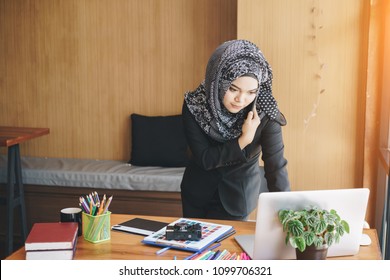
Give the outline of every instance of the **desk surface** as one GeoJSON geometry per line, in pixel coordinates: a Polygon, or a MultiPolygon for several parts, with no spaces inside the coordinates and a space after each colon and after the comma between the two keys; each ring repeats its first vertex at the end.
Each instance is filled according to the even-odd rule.
{"type": "MultiPolygon", "coordinates": [[[[175,250],[169,250],[160,255],[156,255],[156,251],[162,248],[146,245],[141,243],[143,236],[115,231],[111,231],[111,240],[94,244],[87,241],[82,237],[79,237],[75,257],[76,260],[130,260],[144,260],[148,259],[167,260],[173,260],[175,255],[179,261],[192,254],[190,252],[175,250]]],[[[368,246],[361,246],[358,254],[354,256],[336,257],[330,259],[348,259],[352,260],[365,259],[382,259],[379,246],[376,230],[370,229],[364,231],[372,238],[372,244],[368,246]]],[[[251,222],[216,220],[207,220],[212,222],[234,226],[238,234],[253,234],[255,230],[255,223],[251,222]]],[[[111,214],[111,225],[121,223],[136,217],[167,222],[169,223],[174,221],[178,218],[170,217],[144,216],[136,215],[127,215],[111,214]]],[[[241,248],[236,242],[232,236],[222,241],[218,250],[226,249],[230,252],[242,252],[241,248]]],[[[6,258],[10,260],[21,260],[25,259],[25,253],[24,246],[6,258]]]]}
{"type": "Polygon", "coordinates": [[[0,146],[4,146],[7,147],[18,144],[25,141],[44,135],[49,134],[49,128],[41,128],[19,127],[12,127],[0,126],[0,146]]]}

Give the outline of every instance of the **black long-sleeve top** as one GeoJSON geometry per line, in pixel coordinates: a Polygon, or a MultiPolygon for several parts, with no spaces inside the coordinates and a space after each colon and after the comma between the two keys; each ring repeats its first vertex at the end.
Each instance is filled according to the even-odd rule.
{"type": "Polygon", "coordinates": [[[267,116],[263,117],[251,144],[241,150],[238,143],[238,138],[223,143],[215,141],[206,134],[197,123],[184,103],[182,112],[185,132],[192,155],[190,162],[185,171],[181,185],[182,196],[187,197],[194,205],[202,207],[210,201],[217,189],[222,203],[227,212],[235,216],[245,216],[252,212],[257,204],[261,181],[261,174],[259,164],[259,157],[262,153],[266,181],[269,191],[290,191],[290,186],[286,167],[287,161],[284,157],[284,147],[280,121],[270,120],[267,116]]]}

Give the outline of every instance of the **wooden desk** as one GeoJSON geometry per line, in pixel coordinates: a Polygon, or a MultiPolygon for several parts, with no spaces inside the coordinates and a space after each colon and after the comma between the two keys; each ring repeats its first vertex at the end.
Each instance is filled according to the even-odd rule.
{"type": "Polygon", "coordinates": [[[27,234],[27,228],[25,208],[24,193],[22,178],[19,144],[28,140],[44,135],[49,134],[49,128],[37,128],[15,127],[8,127],[0,126],[0,146],[8,148],[7,178],[6,191],[6,198],[1,198],[0,202],[6,205],[6,217],[7,221],[6,242],[6,254],[8,255],[12,253],[13,249],[13,234],[14,208],[20,206],[20,213],[22,228],[22,234],[23,242],[26,238],[27,234]],[[15,187],[16,186],[17,194],[15,197],[15,187]]]}
{"type": "MultiPolygon", "coordinates": [[[[169,250],[160,255],[155,254],[161,248],[140,243],[144,236],[114,231],[111,231],[111,240],[100,243],[94,244],[84,240],[81,236],[78,240],[77,248],[75,256],[75,260],[145,260],[149,259],[156,260],[173,260],[175,256],[180,261],[193,253],[177,250],[169,250]]],[[[365,230],[372,240],[371,246],[361,246],[358,255],[354,256],[331,258],[332,259],[348,259],[350,260],[373,259],[381,260],[381,255],[377,235],[375,229],[365,230]]],[[[251,222],[216,220],[207,220],[217,223],[231,225],[235,228],[238,234],[253,234],[255,230],[255,223],[251,222]]],[[[127,221],[128,220],[137,217],[166,222],[173,222],[178,218],[168,217],[130,215],[111,214],[111,225],[127,221]]],[[[226,249],[231,252],[242,252],[241,247],[235,242],[234,237],[230,237],[221,242],[220,250],[226,249]]],[[[25,259],[25,249],[21,248],[6,259],[11,260],[21,260],[25,259]]]]}

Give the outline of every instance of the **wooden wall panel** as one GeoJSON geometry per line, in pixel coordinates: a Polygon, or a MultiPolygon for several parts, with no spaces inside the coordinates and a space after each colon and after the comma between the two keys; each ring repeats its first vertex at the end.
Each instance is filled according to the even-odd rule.
{"type": "Polygon", "coordinates": [[[251,40],[258,44],[273,68],[274,76],[273,89],[281,110],[286,115],[288,123],[284,130],[286,156],[289,161],[288,168],[293,190],[344,188],[362,187],[364,131],[366,62],[367,58],[368,1],[304,0],[291,1],[277,0],[238,0],[237,37],[251,40]]]}
{"type": "MultiPolygon", "coordinates": [[[[373,58],[373,64],[370,68],[369,83],[368,91],[370,92],[370,97],[373,96],[377,98],[371,98],[366,109],[372,111],[379,107],[381,113],[369,119],[371,123],[371,130],[377,129],[376,138],[368,133],[365,135],[370,146],[365,153],[367,154],[371,152],[370,157],[373,163],[369,162],[365,163],[365,169],[369,169],[370,173],[364,174],[364,183],[371,186],[375,181],[377,197],[375,202],[376,212],[375,227],[380,233],[385,234],[385,232],[390,230],[390,225],[386,224],[382,225],[385,205],[388,191],[387,186],[390,174],[389,164],[390,160],[390,81],[387,76],[390,71],[390,2],[387,0],[376,1],[376,4],[371,11],[370,31],[369,50],[370,48],[369,57],[373,58]]],[[[384,248],[385,244],[384,242],[381,247],[384,248]]],[[[390,201],[387,201],[388,205],[390,201]]]]}
{"type": "Polygon", "coordinates": [[[23,144],[21,152],[25,155],[55,157],[110,159],[128,160],[130,155],[130,113],[138,113],[148,115],[167,115],[180,113],[185,91],[194,89],[203,79],[206,63],[213,50],[222,42],[236,37],[236,1],[214,0],[170,0],[164,1],[154,0],[0,0],[0,125],[50,127],[51,135],[23,144]]]}

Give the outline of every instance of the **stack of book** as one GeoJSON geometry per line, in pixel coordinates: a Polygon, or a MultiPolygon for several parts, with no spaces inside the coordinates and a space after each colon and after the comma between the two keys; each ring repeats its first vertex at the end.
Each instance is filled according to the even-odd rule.
{"type": "Polygon", "coordinates": [[[73,259],[75,253],[77,241],[78,225],[79,224],[71,222],[63,223],[54,222],[52,223],[35,223],[32,228],[25,242],[26,260],[69,260],[73,259]]]}

